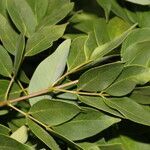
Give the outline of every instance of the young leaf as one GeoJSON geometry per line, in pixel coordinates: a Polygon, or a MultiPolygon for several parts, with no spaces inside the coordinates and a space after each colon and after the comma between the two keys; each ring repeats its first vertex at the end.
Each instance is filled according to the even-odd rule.
{"type": "Polygon", "coordinates": [[[150,82],[150,69],[142,66],[134,65],[133,66],[129,66],[125,67],[120,75],[114,83],[108,87],[105,91],[106,92],[111,95],[116,96],[121,96],[125,95],[129,93],[134,89],[137,84],[141,84],[142,85],[148,82],[149,80],[150,82]]]}
{"type": "Polygon", "coordinates": [[[111,63],[113,64],[109,64],[102,66],[90,69],[90,70],[86,72],[82,75],[81,76],[79,79],[78,86],[78,90],[91,91],[101,91],[108,87],[118,76],[121,72],[123,68],[123,64],[121,63],[111,63]]]}
{"type": "Polygon", "coordinates": [[[51,135],[47,133],[44,129],[34,122],[32,120],[28,119],[27,118],[27,122],[30,129],[39,139],[43,142],[52,150],[60,150],[59,146],[57,144],[54,139],[50,136],[51,135]]]}
{"type": "Polygon", "coordinates": [[[0,134],[7,135],[9,135],[11,130],[12,129],[10,129],[7,127],[1,124],[0,125],[0,134]]]}
{"type": "Polygon", "coordinates": [[[8,51],[12,54],[14,54],[15,50],[16,52],[16,47],[18,40],[18,35],[13,29],[10,24],[4,16],[0,14],[0,38],[4,46],[7,50],[8,51]]]}
{"type": "MultiPolygon", "coordinates": [[[[56,50],[53,54],[48,57],[43,61],[41,62],[35,71],[31,79],[29,86],[29,93],[31,93],[39,91],[52,86],[55,81],[63,74],[66,64],[67,58],[70,48],[71,40],[67,39],[69,40],[64,41],[56,50]]],[[[30,99],[30,104],[32,105],[37,102],[37,101],[42,98],[35,97],[35,98],[30,99]]]]}
{"type": "Polygon", "coordinates": [[[0,44],[0,74],[4,76],[12,78],[11,77],[11,75],[13,71],[13,67],[11,58],[7,52],[6,49],[4,49],[0,44]]]}
{"type": "Polygon", "coordinates": [[[22,34],[28,36],[26,37],[30,37],[33,32],[34,32],[37,24],[37,21],[31,8],[25,0],[7,0],[7,6],[8,12],[12,20],[18,29],[22,34]]]}
{"type": "Polygon", "coordinates": [[[87,109],[82,113],[81,113],[76,117],[70,121],[61,125],[52,128],[55,130],[55,131],[61,134],[70,139],[76,141],[74,140],[79,140],[87,138],[92,136],[101,132],[112,125],[120,121],[120,119],[109,116],[102,113],[98,111],[91,109],[87,109]]]}
{"type": "Polygon", "coordinates": [[[83,103],[90,106],[102,111],[107,112],[105,113],[109,113],[118,117],[123,118],[125,117],[123,116],[116,110],[112,109],[106,105],[103,99],[104,98],[99,97],[87,96],[79,96],[79,100],[83,103]]]}
{"type": "Polygon", "coordinates": [[[120,112],[125,118],[138,123],[145,125],[150,126],[150,118],[149,111],[145,109],[140,105],[131,99],[129,98],[123,97],[125,98],[118,98],[104,99],[105,103],[110,107],[113,109],[114,109],[120,112]]]}
{"type": "Polygon", "coordinates": [[[46,15],[42,20],[38,27],[41,28],[45,26],[52,25],[56,24],[57,23],[63,19],[65,17],[66,17],[69,12],[73,9],[74,3],[67,2],[69,1],[67,0],[53,0],[49,1],[48,9],[46,15]]]}
{"type": "Polygon", "coordinates": [[[92,60],[100,58],[107,54],[120,45],[132,31],[132,29],[138,24],[136,24],[134,25],[128,29],[128,30],[124,32],[118,37],[109,42],[106,43],[96,48],[93,52],[91,56],[91,58],[92,60]]]}
{"type": "Polygon", "coordinates": [[[33,13],[34,12],[36,19],[38,22],[38,23],[42,20],[46,13],[48,6],[48,2],[50,1],[46,0],[26,0],[29,4],[32,9],[33,13]]]}
{"type": "Polygon", "coordinates": [[[69,55],[68,58],[68,70],[70,70],[76,67],[77,66],[78,66],[86,61],[86,59],[84,49],[84,45],[87,38],[87,36],[80,36],[76,38],[72,41],[72,42],[69,55]]]}
{"type": "Polygon", "coordinates": [[[62,25],[58,25],[50,26],[46,26],[40,29],[36,32],[32,34],[32,36],[28,39],[26,47],[26,54],[24,55],[28,56],[32,56],[37,54],[47,49],[52,46],[53,42],[59,39],[63,34],[65,30],[66,26],[66,24],[62,25]]]}
{"type": "Polygon", "coordinates": [[[23,125],[24,126],[22,126],[10,135],[10,137],[18,141],[19,142],[24,144],[24,142],[25,144],[28,138],[28,131],[27,127],[23,125]]]}
{"type": "Polygon", "coordinates": [[[23,144],[5,135],[0,134],[0,140],[1,138],[0,143],[0,149],[3,150],[35,150],[33,148],[23,144]]]}
{"type": "Polygon", "coordinates": [[[52,126],[60,124],[65,122],[71,119],[75,116],[81,111],[80,108],[75,105],[69,103],[58,101],[60,100],[41,100],[32,106],[29,112],[32,116],[44,123],[49,124],[47,125],[52,126]]]}
{"type": "Polygon", "coordinates": [[[18,42],[18,44],[15,56],[14,69],[14,73],[16,76],[18,72],[23,59],[24,53],[25,43],[25,39],[23,35],[20,35],[18,42]]]}

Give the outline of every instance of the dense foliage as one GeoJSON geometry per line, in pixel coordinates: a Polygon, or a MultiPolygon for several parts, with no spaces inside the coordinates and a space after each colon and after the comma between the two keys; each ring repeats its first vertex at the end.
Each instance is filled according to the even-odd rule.
{"type": "Polygon", "coordinates": [[[70,0],[0,0],[0,150],[49,150],[71,150],[69,149],[85,150],[150,150],[150,44],[150,0],[75,0],[71,2],[70,0]]]}

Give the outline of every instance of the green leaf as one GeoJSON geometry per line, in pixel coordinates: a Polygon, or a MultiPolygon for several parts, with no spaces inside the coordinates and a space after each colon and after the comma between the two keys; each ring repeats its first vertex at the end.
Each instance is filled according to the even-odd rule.
{"type": "Polygon", "coordinates": [[[25,0],[7,0],[7,6],[8,12],[12,20],[18,29],[22,34],[28,36],[26,37],[30,37],[33,32],[34,32],[37,24],[37,21],[31,8],[25,0]]]}
{"type": "Polygon", "coordinates": [[[0,134],[7,135],[9,135],[11,130],[7,127],[1,124],[0,125],[0,134]]]}
{"type": "Polygon", "coordinates": [[[28,119],[27,118],[27,122],[30,129],[39,139],[43,142],[52,150],[60,150],[59,146],[57,144],[54,139],[50,136],[51,135],[47,133],[44,129],[34,122],[32,120],[28,119]]]}
{"type": "Polygon", "coordinates": [[[14,67],[14,73],[16,76],[18,72],[24,56],[25,41],[25,37],[22,35],[21,34],[18,40],[18,44],[15,56],[14,67]]]}
{"type": "Polygon", "coordinates": [[[79,140],[90,137],[101,132],[112,125],[120,121],[120,119],[109,116],[101,113],[101,112],[91,109],[87,109],[82,113],[81,113],[76,117],[70,121],[61,125],[52,128],[55,130],[55,131],[63,135],[72,140],[79,140]]]}
{"type": "Polygon", "coordinates": [[[26,124],[26,120],[25,117],[22,117],[18,116],[16,117],[10,120],[12,121],[8,122],[9,128],[13,131],[11,132],[15,132],[17,130],[19,130],[17,129],[25,125],[26,124]]]}
{"type": "Polygon", "coordinates": [[[22,81],[24,83],[29,84],[30,81],[26,74],[23,70],[20,70],[18,77],[20,81],[22,81]]]}
{"type": "Polygon", "coordinates": [[[85,150],[102,150],[98,147],[97,143],[93,143],[83,142],[85,143],[80,143],[80,146],[85,150]]]}
{"type": "Polygon", "coordinates": [[[116,0],[112,0],[111,3],[111,9],[113,13],[117,16],[130,23],[135,23],[138,21],[135,22],[134,17],[132,17],[137,15],[134,13],[131,12],[133,11],[128,11],[130,10],[126,8],[128,7],[124,7],[124,1],[119,1],[119,2],[116,0]]]}
{"type": "Polygon", "coordinates": [[[137,19],[139,26],[139,27],[143,28],[144,27],[150,27],[150,19],[149,21],[150,11],[149,7],[148,5],[146,9],[146,6],[144,12],[141,8],[141,11],[137,11],[137,19]]]}
{"type": "Polygon", "coordinates": [[[145,104],[143,105],[148,104],[149,106],[150,102],[150,86],[146,86],[142,87],[139,87],[137,88],[131,93],[130,98],[136,101],[136,102],[140,104],[145,104]]]}
{"type": "MultiPolygon", "coordinates": [[[[19,86],[15,83],[14,83],[9,93],[9,99],[11,99],[19,97],[22,91],[19,86]]],[[[10,81],[6,80],[0,80],[0,88],[1,86],[0,91],[0,101],[3,101],[5,98],[4,99],[5,95],[6,92],[10,81]]]]}
{"type": "Polygon", "coordinates": [[[0,140],[1,138],[0,143],[0,149],[3,150],[35,150],[33,148],[26,145],[22,144],[19,142],[7,136],[3,135],[0,134],[0,140]]]}
{"type": "MultiPolygon", "coordinates": [[[[9,113],[8,109],[4,109],[6,108],[0,110],[0,116],[1,116],[5,115],[9,113]]],[[[0,101],[0,103],[1,103],[1,102],[0,101]]]]}
{"type": "Polygon", "coordinates": [[[143,29],[139,28],[141,29],[137,29],[132,32],[126,39],[123,43],[122,46],[121,52],[121,56],[123,56],[126,51],[130,46],[140,43],[148,41],[150,41],[150,35],[149,37],[150,33],[150,28],[141,28],[143,29]]]}
{"type": "Polygon", "coordinates": [[[138,28],[140,29],[135,29],[125,40],[122,45],[121,52],[122,56],[126,51],[126,49],[132,45],[139,43],[146,42],[146,41],[150,41],[149,33],[150,35],[150,29],[148,28],[138,28]]]}
{"type": "Polygon", "coordinates": [[[113,109],[114,109],[120,112],[125,118],[137,123],[139,123],[145,125],[150,126],[150,112],[134,101],[132,99],[124,97],[125,98],[116,98],[104,99],[105,103],[110,107],[113,109]]]}
{"type": "Polygon", "coordinates": [[[136,65],[131,65],[133,66],[129,66],[125,67],[120,75],[113,84],[108,87],[105,91],[106,92],[111,95],[116,96],[121,96],[125,95],[129,93],[134,89],[137,84],[143,85],[144,84],[148,82],[149,80],[150,82],[150,69],[145,67],[136,65]]]}
{"type": "Polygon", "coordinates": [[[11,26],[10,24],[4,16],[0,14],[0,38],[4,46],[7,50],[8,51],[12,54],[14,54],[14,53],[16,50],[16,48],[18,40],[18,35],[11,26]]]}
{"type": "Polygon", "coordinates": [[[131,25],[129,23],[118,17],[115,17],[113,18],[108,22],[107,29],[110,39],[112,40],[117,37],[119,36],[124,32],[129,29],[131,25]]]}
{"type": "Polygon", "coordinates": [[[134,65],[132,64],[142,65],[146,67],[150,67],[150,48],[149,50],[150,45],[150,41],[145,41],[147,42],[144,42],[133,44],[126,49],[122,57],[122,59],[125,63],[126,61],[126,65],[134,65]]]}
{"type": "Polygon", "coordinates": [[[26,47],[26,54],[24,55],[28,56],[32,56],[37,54],[47,49],[52,46],[53,42],[57,40],[61,37],[62,37],[63,34],[65,30],[66,26],[66,24],[62,25],[58,25],[50,26],[46,26],[40,29],[36,32],[28,39],[26,47]]]}
{"type": "Polygon", "coordinates": [[[78,86],[78,90],[91,91],[101,91],[108,87],[118,76],[121,72],[123,68],[123,64],[121,63],[111,63],[113,64],[109,64],[102,66],[94,68],[91,69],[86,72],[82,75],[81,76],[79,79],[78,86]]]}
{"type": "Polygon", "coordinates": [[[46,15],[42,20],[38,27],[40,28],[45,26],[52,25],[56,24],[57,23],[67,16],[68,13],[73,9],[74,3],[71,3],[67,0],[52,0],[50,1],[49,2],[48,9],[46,15]]]}
{"type": "Polygon", "coordinates": [[[88,61],[94,49],[98,46],[97,43],[96,38],[94,32],[89,32],[88,35],[88,37],[86,41],[85,42],[84,49],[86,58],[88,61]]]}
{"type": "Polygon", "coordinates": [[[125,0],[136,4],[145,5],[150,5],[150,0],[125,0]]]}
{"type": "Polygon", "coordinates": [[[1,0],[0,3],[0,14],[1,14],[6,17],[7,17],[6,4],[6,0],[1,0]]]}
{"type": "Polygon", "coordinates": [[[79,96],[79,100],[83,103],[90,106],[102,111],[107,112],[105,113],[109,113],[118,117],[123,118],[125,117],[123,116],[116,110],[112,109],[106,105],[103,99],[104,98],[99,97],[87,96],[79,96]]]}
{"type": "Polygon", "coordinates": [[[60,100],[42,100],[32,106],[29,112],[31,115],[40,121],[49,125],[50,126],[52,126],[60,124],[65,122],[71,119],[75,116],[81,111],[80,108],[75,105],[69,103],[58,101],[60,100]]]}
{"type": "MultiPolygon", "coordinates": [[[[29,93],[31,93],[39,91],[52,86],[55,81],[63,74],[66,64],[67,58],[69,51],[71,42],[68,38],[68,40],[64,41],[56,50],[53,54],[48,57],[43,61],[41,62],[35,71],[31,79],[29,86],[29,93]],[[38,81],[40,82],[37,82],[38,81]]],[[[34,98],[30,99],[30,104],[32,104],[32,105],[37,102],[37,101],[42,98],[35,97],[37,98],[34,98]]]]}
{"type": "Polygon", "coordinates": [[[14,132],[10,135],[10,137],[18,141],[19,142],[24,144],[24,142],[25,144],[28,138],[28,131],[27,127],[23,125],[24,126],[22,126],[19,128],[14,132]]]}
{"type": "Polygon", "coordinates": [[[123,146],[119,143],[120,144],[117,143],[115,144],[106,144],[98,146],[100,147],[100,150],[124,150],[123,146]]]}
{"type": "Polygon", "coordinates": [[[109,0],[97,0],[98,4],[101,5],[102,8],[104,9],[105,13],[106,20],[108,21],[111,8],[111,1],[109,0]]]}
{"type": "Polygon", "coordinates": [[[11,58],[7,52],[6,49],[4,49],[0,44],[0,74],[4,76],[12,78],[11,77],[11,75],[13,71],[13,67],[11,58]]]}
{"type": "Polygon", "coordinates": [[[72,41],[72,42],[69,55],[68,58],[68,70],[70,70],[78,66],[86,61],[86,59],[84,49],[84,45],[87,38],[87,36],[80,36],[76,38],[72,41]]]}
{"type": "Polygon", "coordinates": [[[117,37],[111,41],[104,44],[96,48],[93,52],[91,56],[91,59],[94,60],[102,57],[110,52],[121,44],[132,31],[132,29],[138,24],[135,24],[126,31],[122,33],[119,37],[117,37]]]}
{"type": "Polygon", "coordinates": [[[102,45],[109,41],[110,41],[110,40],[107,27],[108,25],[106,22],[106,20],[102,18],[98,19],[94,22],[93,28],[96,40],[98,46],[102,45]]]}
{"type": "Polygon", "coordinates": [[[137,140],[137,137],[134,138],[130,137],[126,135],[119,135],[119,136],[115,138],[110,140],[111,141],[107,141],[111,144],[120,143],[122,146],[123,150],[142,150],[140,149],[145,150],[149,150],[150,148],[149,142],[144,142],[143,139],[145,138],[140,138],[138,137],[140,140],[137,140]]]}
{"type": "Polygon", "coordinates": [[[94,24],[92,25],[93,29],[90,29],[92,30],[88,32],[88,38],[85,44],[85,51],[87,58],[88,59],[89,59],[95,48],[109,41],[109,37],[107,31],[107,25],[105,20],[101,18],[93,21],[90,21],[94,24]]]}
{"type": "Polygon", "coordinates": [[[32,9],[33,13],[34,12],[36,19],[38,22],[38,23],[42,20],[46,13],[48,6],[48,2],[50,1],[46,0],[26,0],[29,4],[32,9]]]}

